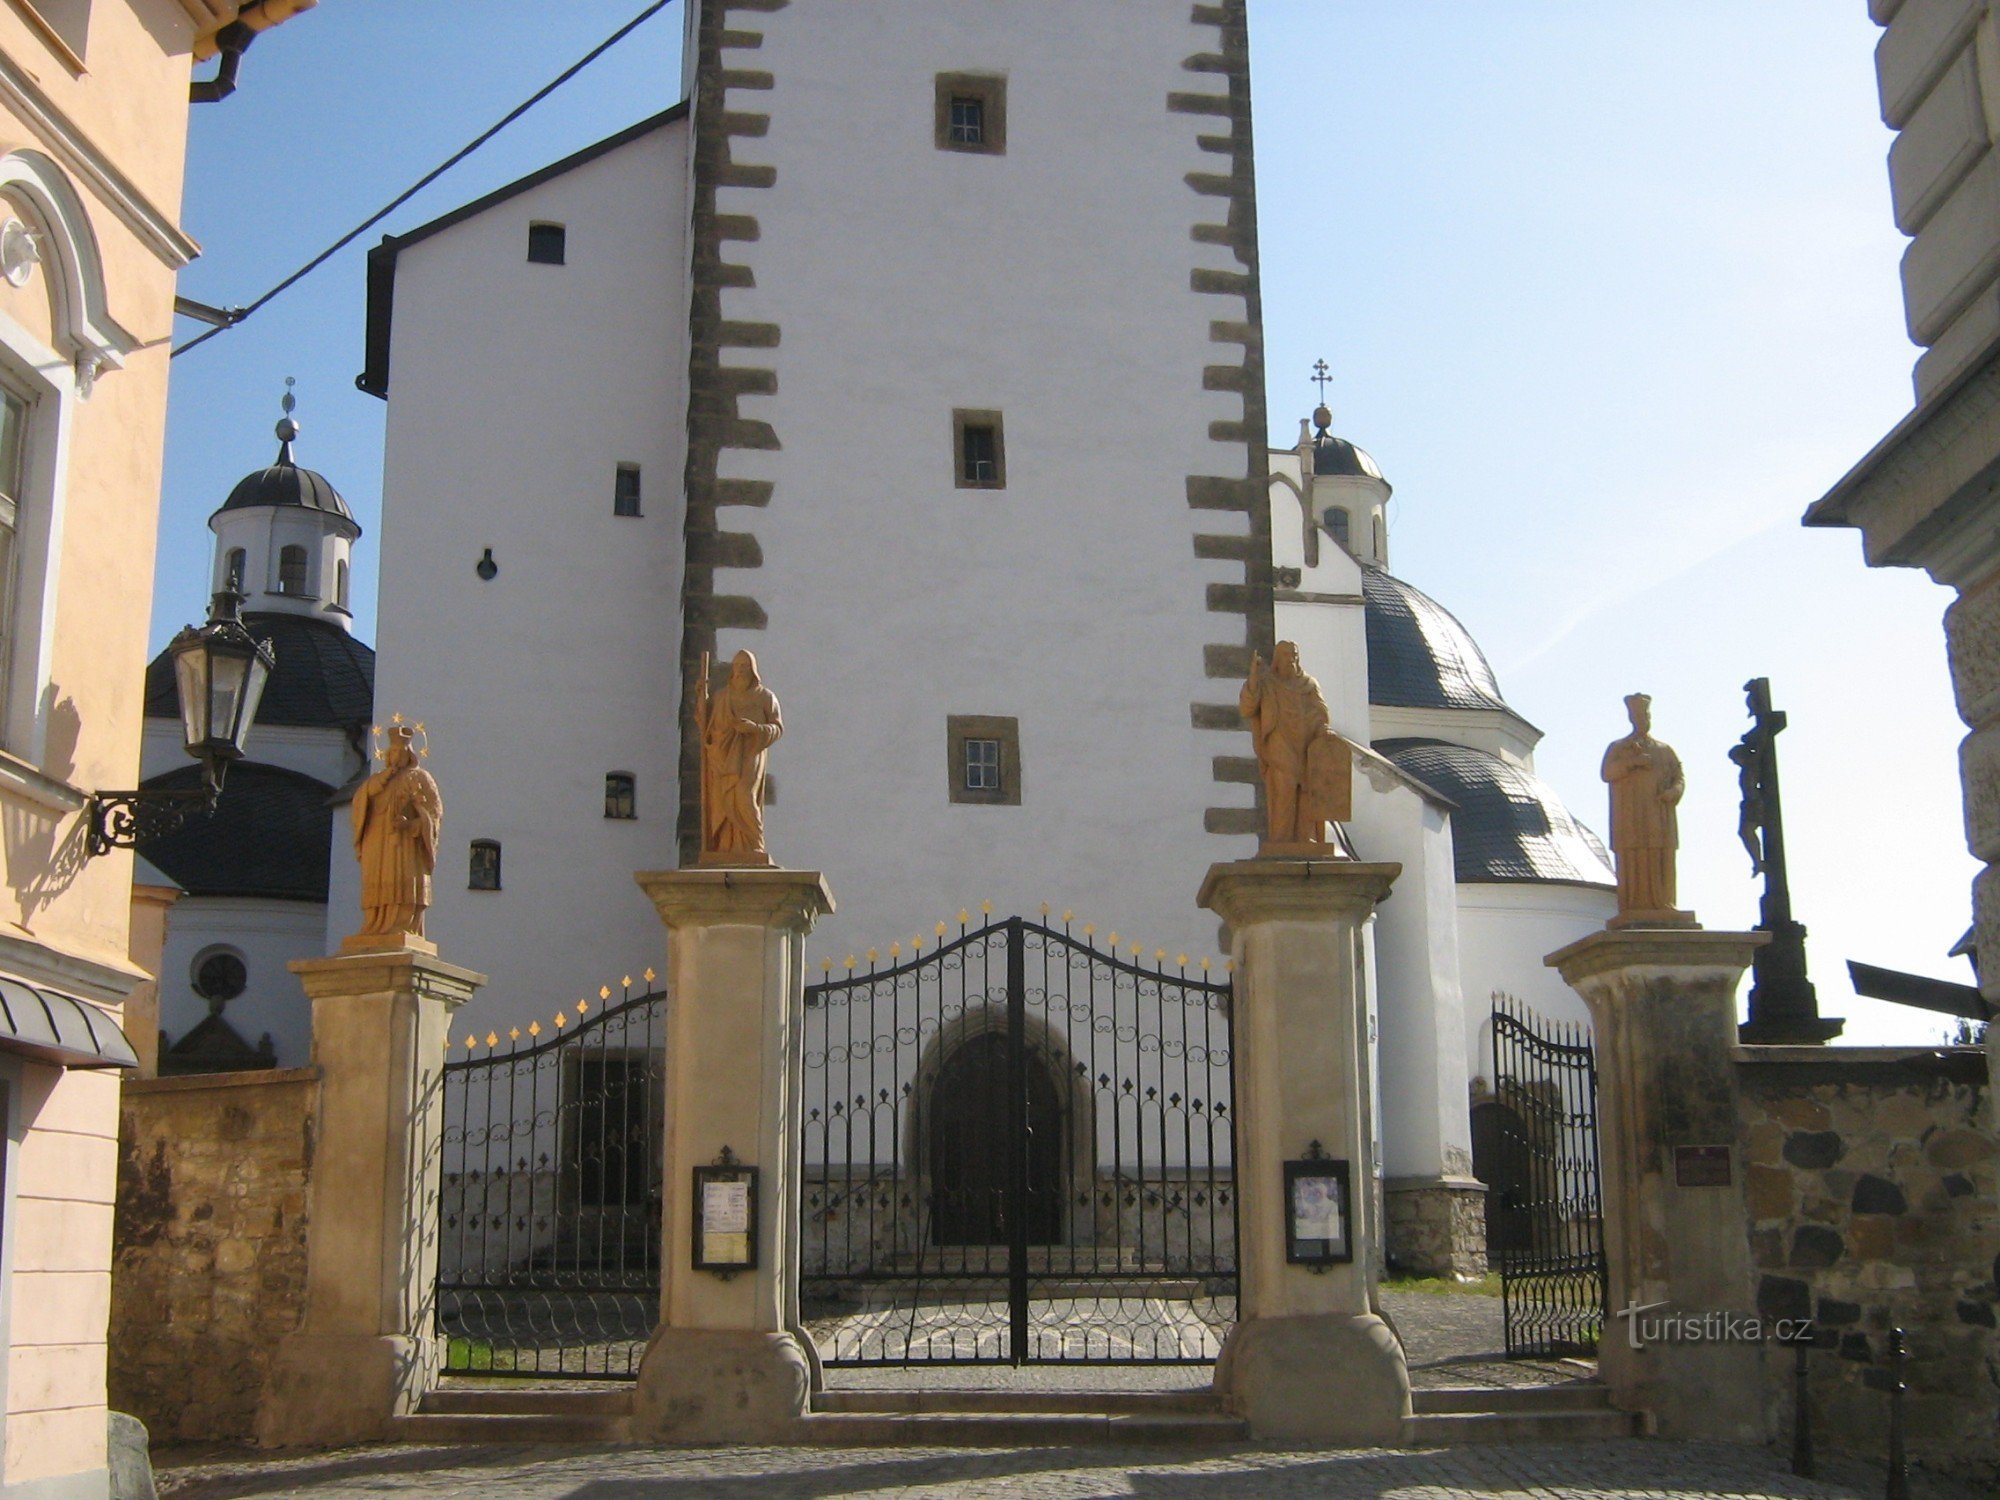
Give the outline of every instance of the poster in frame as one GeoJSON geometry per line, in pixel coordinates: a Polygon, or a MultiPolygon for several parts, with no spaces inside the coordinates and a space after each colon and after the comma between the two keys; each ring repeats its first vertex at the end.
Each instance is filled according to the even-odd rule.
{"type": "Polygon", "coordinates": [[[757,1268],[758,1213],[758,1167],[739,1164],[698,1166],[693,1169],[693,1269],[730,1273],[757,1268]]]}
{"type": "Polygon", "coordinates": [[[1350,1165],[1346,1160],[1319,1158],[1284,1161],[1287,1263],[1310,1266],[1323,1266],[1353,1262],[1350,1165]]]}

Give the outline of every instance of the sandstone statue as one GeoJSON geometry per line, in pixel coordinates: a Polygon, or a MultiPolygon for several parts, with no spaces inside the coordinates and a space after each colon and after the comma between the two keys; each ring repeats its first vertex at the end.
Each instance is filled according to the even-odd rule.
{"type": "Polygon", "coordinates": [[[773,863],[766,849],[763,810],[768,751],[784,731],[778,701],[760,680],[754,655],[745,649],[734,656],[726,683],[717,691],[710,691],[708,663],[704,655],[696,712],[701,748],[702,864],[768,866],[773,863]]]}
{"type": "Polygon", "coordinates": [[[396,723],[391,730],[381,766],[356,792],[351,807],[354,846],[361,869],[362,928],[347,944],[359,948],[409,946],[408,939],[423,939],[425,911],[431,903],[431,878],[438,856],[442,803],[437,781],[422,767],[415,739],[418,728],[396,723]]]}
{"type": "Polygon", "coordinates": [[[1239,696],[1239,711],[1250,725],[1265,792],[1267,827],[1260,854],[1324,853],[1328,848],[1327,823],[1346,821],[1352,814],[1352,750],[1330,727],[1329,712],[1316,680],[1302,670],[1295,642],[1278,642],[1270,667],[1254,652],[1250,674],[1239,696]]]}
{"type": "Polygon", "coordinates": [[[1612,925],[1692,925],[1692,916],[1676,909],[1677,807],[1685,788],[1682,766],[1674,750],[1651,736],[1650,696],[1636,693],[1624,698],[1633,733],[1607,747],[1600,774],[1610,789],[1610,839],[1617,875],[1617,913],[1612,925]]]}

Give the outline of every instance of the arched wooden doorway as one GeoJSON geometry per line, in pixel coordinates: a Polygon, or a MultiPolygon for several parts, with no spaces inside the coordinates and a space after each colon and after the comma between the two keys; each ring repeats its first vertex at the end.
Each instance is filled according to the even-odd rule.
{"type": "MultiPolygon", "coordinates": [[[[1010,1241],[1008,1176],[1012,1166],[1009,1046],[1005,1033],[988,1030],[965,1041],[944,1061],[930,1090],[928,1156],[930,1166],[932,1242],[938,1246],[1001,1245],[1010,1241]]],[[[1027,1132],[1027,1192],[1024,1204],[1028,1244],[1049,1245],[1060,1241],[1064,1121],[1057,1089],[1037,1051],[1029,1049],[1022,1060],[1027,1132]]]]}

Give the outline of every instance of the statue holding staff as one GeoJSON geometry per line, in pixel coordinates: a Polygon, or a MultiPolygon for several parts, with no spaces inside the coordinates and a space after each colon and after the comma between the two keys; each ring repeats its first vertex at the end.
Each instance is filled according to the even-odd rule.
{"type": "Polygon", "coordinates": [[[1352,816],[1352,751],[1330,728],[1330,714],[1316,680],[1303,671],[1295,642],[1278,642],[1270,667],[1254,652],[1250,675],[1239,695],[1239,711],[1250,726],[1265,790],[1267,829],[1260,853],[1324,853],[1329,847],[1327,823],[1345,821],[1352,816]]]}
{"type": "Polygon", "coordinates": [[[765,847],[763,808],[769,747],[784,733],[778,700],[760,680],[754,655],[746,649],[735,655],[725,685],[711,692],[708,658],[704,655],[697,691],[696,718],[701,747],[702,864],[769,866],[773,863],[765,847]]]}

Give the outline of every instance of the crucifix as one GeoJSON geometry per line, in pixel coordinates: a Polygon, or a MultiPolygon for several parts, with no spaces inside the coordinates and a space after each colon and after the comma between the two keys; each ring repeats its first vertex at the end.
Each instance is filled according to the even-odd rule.
{"type": "Polygon", "coordinates": [[[1820,1017],[1815,989],[1808,977],[1805,946],[1806,928],[1793,918],[1785,856],[1776,744],[1777,734],[1787,727],[1787,715],[1773,708],[1768,678],[1757,678],[1744,685],[1753,725],[1728,755],[1738,769],[1742,799],[1738,834],[1765,884],[1757,930],[1771,934],[1769,942],[1755,952],[1747,1020],[1739,1029],[1739,1039],[1746,1044],[1821,1045],[1843,1030],[1842,1020],[1820,1017]]]}
{"type": "Polygon", "coordinates": [[[1331,379],[1329,364],[1322,358],[1313,366],[1315,373],[1312,378],[1319,388],[1320,404],[1325,406],[1325,390],[1331,379]]]}

